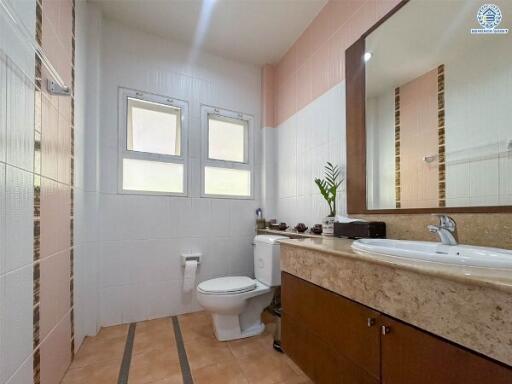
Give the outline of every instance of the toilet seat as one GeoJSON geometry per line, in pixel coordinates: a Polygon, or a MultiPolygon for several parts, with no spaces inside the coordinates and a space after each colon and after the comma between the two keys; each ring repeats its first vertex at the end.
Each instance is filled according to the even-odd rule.
{"type": "Polygon", "coordinates": [[[255,289],[257,285],[257,281],[248,277],[242,276],[232,276],[228,277],[224,277],[212,279],[203,282],[198,285],[197,290],[205,294],[213,294],[217,295],[243,293],[251,291],[255,289]]]}

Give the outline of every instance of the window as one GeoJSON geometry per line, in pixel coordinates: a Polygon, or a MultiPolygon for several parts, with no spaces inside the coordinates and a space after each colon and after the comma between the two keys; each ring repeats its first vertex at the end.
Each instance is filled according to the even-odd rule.
{"type": "Polygon", "coordinates": [[[127,193],[148,193],[186,195],[187,191],[187,178],[186,133],[187,102],[121,88],[120,93],[120,120],[119,137],[120,170],[119,191],[127,193]]]}
{"type": "Polygon", "coordinates": [[[247,115],[230,111],[221,110],[213,107],[203,106],[202,111],[203,148],[202,159],[202,196],[245,198],[252,198],[253,180],[252,117],[247,115]]]}

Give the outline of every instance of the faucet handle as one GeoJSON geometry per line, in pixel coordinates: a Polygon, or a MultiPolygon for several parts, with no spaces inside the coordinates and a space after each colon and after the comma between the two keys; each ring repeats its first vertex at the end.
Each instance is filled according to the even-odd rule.
{"type": "Polygon", "coordinates": [[[445,214],[433,214],[432,216],[438,217],[439,219],[439,226],[448,230],[452,232],[456,232],[456,223],[454,219],[449,216],[445,214]]]}

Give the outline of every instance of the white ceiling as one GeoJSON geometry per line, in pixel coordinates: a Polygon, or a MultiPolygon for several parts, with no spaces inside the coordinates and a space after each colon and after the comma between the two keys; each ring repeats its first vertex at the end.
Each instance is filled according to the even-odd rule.
{"type": "Polygon", "coordinates": [[[306,28],[328,0],[89,0],[100,5],[105,17],[129,24],[139,29],[170,39],[197,46],[199,25],[205,26],[200,45],[203,50],[228,58],[259,65],[277,62],[287,50],[306,28]],[[201,16],[205,22],[199,23],[201,16]]]}

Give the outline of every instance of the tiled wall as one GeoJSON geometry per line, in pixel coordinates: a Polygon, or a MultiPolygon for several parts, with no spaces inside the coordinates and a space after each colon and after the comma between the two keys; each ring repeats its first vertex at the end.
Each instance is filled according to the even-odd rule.
{"type": "MultiPolygon", "coordinates": [[[[0,13],[0,259],[0,383],[31,383],[33,374],[33,275],[34,271],[33,254],[34,203],[33,171],[34,137],[34,52],[24,43],[19,34],[13,27],[3,9],[0,13]]],[[[24,27],[31,35],[35,34],[35,1],[30,3],[9,2],[14,8],[24,27]]]]}
{"type": "Polygon", "coordinates": [[[38,295],[34,297],[34,345],[36,349],[34,365],[34,383],[56,383],[61,379],[73,357],[74,351],[73,272],[73,177],[74,101],[73,97],[74,85],[74,4],[73,0],[44,0],[36,4],[37,16],[36,37],[41,39],[43,49],[48,59],[66,86],[70,86],[72,96],[56,96],[49,93],[46,88],[46,81],[53,78],[47,68],[36,59],[36,84],[40,86],[40,91],[36,91],[36,137],[41,137],[39,150],[36,143],[35,170],[40,170],[40,176],[34,184],[39,187],[40,214],[39,219],[39,238],[35,237],[35,245],[39,240],[39,248],[34,250],[34,260],[39,262],[39,276],[34,275],[34,282],[39,288],[38,295]],[[37,77],[40,72],[42,76],[40,83],[37,77]]]}
{"type": "Polygon", "coordinates": [[[423,160],[423,156],[436,156],[439,150],[438,139],[438,131],[437,68],[430,71],[399,87],[399,104],[395,108],[399,121],[399,138],[395,144],[397,171],[397,189],[396,200],[397,208],[414,208],[435,207],[439,206],[439,172],[437,162],[429,163],[423,160]]]}
{"type": "MultiPolygon", "coordinates": [[[[299,178],[304,166],[299,162],[304,156],[303,147],[298,144],[298,137],[304,136],[298,127],[302,125],[310,132],[307,137],[330,135],[329,141],[339,140],[343,155],[346,146],[344,126],[345,118],[345,95],[343,78],[344,50],[399,1],[338,1],[330,0],[302,36],[296,42],[277,66],[277,81],[276,120],[278,137],[275,162],[277,187],[273,191],[278,219],[287,221],[292,224],[299,220],[308,223],[315,222],[327,212],[327,207],[308,211],[302,208],[301,190],[314,187],[311,177],[299,178]],[[306,123],[297,123],[301,115],[315,103],[322,105],[306,123]],[[338,112],[342,115],[332,120],[339,122],[339,130],[325,123],[325,117],[338,112]],[[335,95],[336,83],[340,89],[339,95],[335,95]],[[332,102],[326,102],[332,97],[332,102]]],[[[470,244],[512,248],[510,214],[453,214],[458,223],[460,240],[470,244]]],[[[435,221],[429,214],[415,215],[369,215],[361,217],[373,220],[382,220],[387,223],[389,236],[403,239],[436,240],[426,229],[426,225],[435,221]]],[[[346,158],[324,149],[313,150],[313,158],[317,156],[342,164],[346,158]]],[[[489,163],[474,166],[474,174],[492,175],[489,163]]],[[[499,160],[501,166],[492,168],[507,171],[509,158],[499,160]]],[[[485,183],[474,183],[475,192],[480,193],[479,187],[489,185],[485,183]]],[[[511,78],[505,70],[503,84],[508,84],[511,78]]],[[[447,198],[456,193],[447,186],[447,198]]],[[[467,172],[461,181],[467,183],[470,179],[467,172]]],[[[495,180],[503,180],[495,172],[495,180]]],[[[447,179],[449,179],[449,165],[447,165],[447,179]]],[[[503,184],[507,191],[511,190],[507,184],[503,184]]],[[[467,138],[479,136],[464,134],[467,138]]],[[[447,120],[451,111],[447,107],[447,120]]],[[[483,134],[484,130],[474,132],[483,134]]],[[[341,207],[346,199],[342,198],[341,207]]]]}
{"type": "MultiPolygon", "coordinates": [[[[72,358],[73,342],[72,321],[72,200],[73,102],[71,97],[56,97],[48,94],[44,86],[48,72],[27,42],[20,38],[21,34],[6,17],[2,9],[0,40],[0,118],[0,260],[0,383],[58,383],[72,358]]],[[[73,88],[73,1],[7,1],[7,5],[12,8],[14,17],[24,32],[42,46],[46,56],[67,85],[73,88]]]]}
{"type": "MultiPolygon", "coordinates": [[[[0,15],[0,383],[31,383],[33,372],[33,323],[32,319],[33,305],[33,276],[34,268],[33,257],[34,189],[33,185],[34,125],[34,53],[22,40],[2,9],[0,15]]],[[[10,2],[23,26],[31,36],[35,35],[35,1],[33,2],[10,2]]]]}
{"type": "MultiPolygon", "coordinates": [[[[387,1],[339,1],[331,0],[326,5],[276,66],[275,93],[275,113],[277,129],[276,187],[274,193],[278,219],[294,225],[301,220],[308,225],[319,223],[328,212],[327,203],[321,198],[313,179],[322,176],[325,163],[330,161],[343,167],[345,163],[345,99],[344,66],[345,50],[372,25],[400,1],[395,0],[387,1]]],[[[344,187],[339,193],[338,214],[346,213],[346,201],[344,187]]]]}
{"type": "Polygon", "coordinates": [[[346,49],[354,42],[371,26],[397,4],[400,0],[330,0],[305,31],[293,45],[277,65],[276,116],[276,124],[280,124],[321,95],[344,79],[345,71],[344,61],[346,49]]]}
{"type": "Polygon", "coordinates": [[[78,349],[85,335],[94,336],[98,330],[98,269],[99,235],[97,218],[99,201],[97,169],[98,159],[97,139],[99,128],[99,64],[99,51],[101,31],[101,15],[95,4],[83,1],[77,1],[75,10],[76,16],[76,57],[75,61],[76,81],[74,99],[75,103],[74,142],[75,159],[74,184],[74,298],[75,330],[75,348],[78,349]]]}
{"type": "Polygon", "coordinates": [[[198,281],[224,275],[253,275],[253,262],[251,241],[254,234],[255,210],[260,204],[261,193],[262,133],[260,121],[261,111],[261,71],[258,67],[234,62],[210,55],[199,55],[196,62],[189,63],[190,53],[188,48],[109,20],[104,20],[102,39],[101,80],[101,126],[99,138],[99,233],[100,245],[99,254],[101,317],[101,325],[134,321],[197,310],[195,294],[182,294],[183,270],[179,254],[184,251],[200,251],[204,255],[198,271],[198,281]],[[189,101],[189,197],[174,197],[118,194],[118,129],[117,120],[118,90],[120,86],[154,93],[189,101]],[[255,119],[256,171],[255,200],[216,199],[200,198],[200,104],[211,105],[252,114],[255,119]]]}
{"type": "MultiPolygon", "coordinates": [[[[329,208],[313,180],[317,177],[323,177],[324,167],[327,161],[332,161],[341,166],[345,165],[345,88],[343,82],[328,91],[274,129],[278,148],[276,162],[273,166],[277,171],[276,185],[277,189],[277,218],[293,226],[299,222],[303,222],[309,226],[318,223],[329,213],[329,208]]],[[[346,212],[346,198],[343,186],[339,192],[337,202],[338,214],[346,212]]]]}

